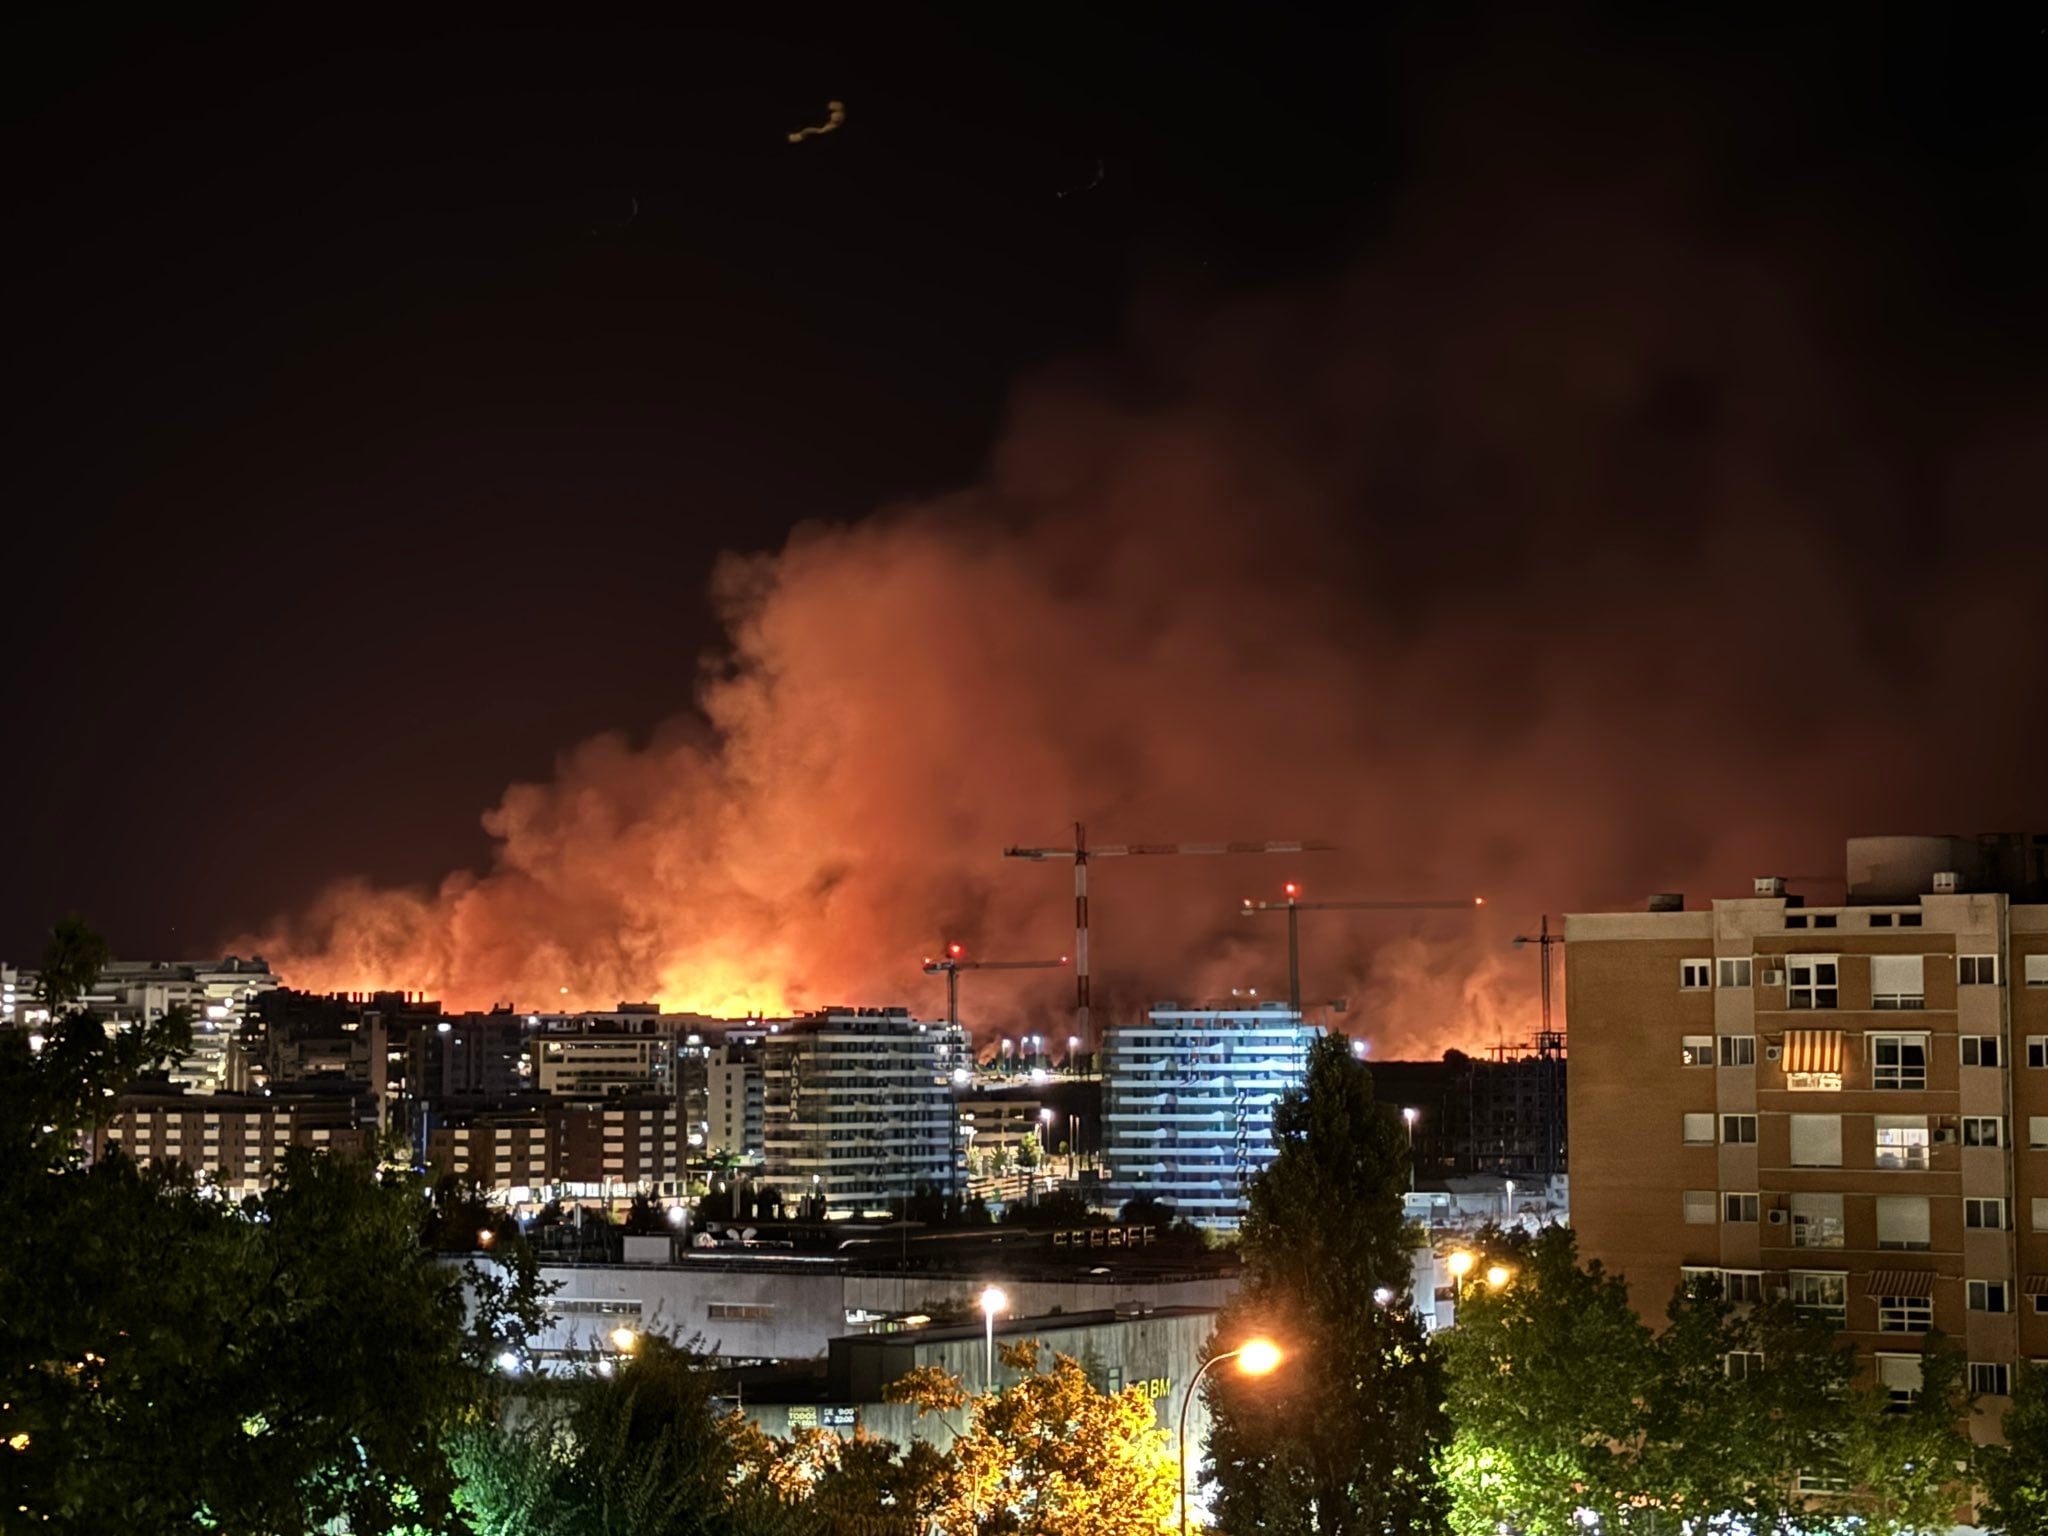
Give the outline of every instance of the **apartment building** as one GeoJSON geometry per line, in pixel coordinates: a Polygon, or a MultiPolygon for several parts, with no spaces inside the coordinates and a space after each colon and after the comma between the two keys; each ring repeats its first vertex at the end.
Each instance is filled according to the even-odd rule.
{"type": "Polygon", "coordinates": [[[1751,895],[1688,912],[1679,898],[1654,898],[1652,911],[1568,917],[1566,971],[1570,1012],[1573,1212],[1584,1255],[1626,1275],[1639,1313],[1658,1320],[1682,1276],[1713,1273],[1737,1302],[1779,1292],[1842,1330],[1875,1376],[1903,1395],[1916,1390],[1925,1335],[1936,1328],[1966,1351],[1981,1433],[1994,1433],[2015,1358],[2048,1358],[2048,839],[1859,838],[1850,842],[1846,902],[1810,907],[1779,878],[1758,878],[1751,895]]]}
{"type": "Polygon", "coordinates": [[[759,1044],[729,1042],[724,1045],[707,1047],[703,1062],[703,1090],[702,1143],[705,1154],[757,1159],[763,1154],[765,1119],[763,1069],[759,1044]]]}
{"type": "Polygon", "coordinates": [[[793,1201],[815,1201],[830,1215],[889,1210],[892,1202],[925,1189],[944,1189],[956,1178],[959,1155],[953,1117],[953,1071],[967,1063],[964,1037],[956,1025],[916,1021],[906,1009],[831,1009],[801,1017],[761,1040],[764,1099],[764,1177],[793,1201]]]}
{"type": "Polygon", "coordinates": [[[1171,1204],[1179,1216],[1206,1228],[1233,1230],[1242,1219],[1249,1184],[1274,1158],[1272,1115],[1283,1093],[1303,1079],[1309,1046],[1319,1031],[1283,1005],[1204,1009],[1163,1002],[1150,1010],[1143,1024],[1112,1026],[1105,1034],[1103,1057],[1106,1097],[1103,1162],[1109,1198],[1116,1203],[1147,1195],[1171,1204]]]}
{"type": "MultiPolygon", "coordinates": [[[[169,1083],[198,1094],[238,1091],[248,1086],[247,1061],[238,1043],[246,1022],[253,1017],[260,998],[281,984],[262,960],[230,957],[214,960],[175,962],[113,961],[104,966],[83,1004],[115,1030],[158,1021],[174,1008],[187,1009],[192,1021],[192,1046],[184,1058],[166,1073],[169,1083]]],[[[37,972],[0,967],[0,1026],[11,1025],[32,1031],[49,1022],[49,1010],[41,1001],[37,972]]]]}
{"type": "Polygon", "coordinates": [[[123,1095],[112,1122],[98,1134],[97,1156],[117,1146],[138,1162],[181,1161],[201,1175],[216,1178],[231,1194],[253,1193],[267,1186],[286,1152],[294,1145],[365,1158],[375,1152],[374,1105],[346,1095],[292,1096],[165,1093],[123,1095]]]}

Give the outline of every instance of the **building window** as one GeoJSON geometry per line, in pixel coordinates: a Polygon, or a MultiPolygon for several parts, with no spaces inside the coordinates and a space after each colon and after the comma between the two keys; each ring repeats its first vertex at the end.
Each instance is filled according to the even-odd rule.
{"type": "Polygon", "coordinates": [[[1744,1379],[1761,1374],[1765,1367],[1765,1355],[1759,1351],[1738,1350],[1729,1352],[1724,1356],[1724,1372],[1731,1379],[1744,1379]]]}
{"type": "Polygon", "coordinates": [[[1682,1042],[1683,1065],[1687,1067],[1707,1067],[1713,1065],[1715,1058],[1715,1042],[1712,1036],[1683,1036],[1682,1042]]]}
{"type": "Polygon", "coordinates": [[[2048,954],[2033,954],[2024,957],[2024,982],[2028,988],[2048,988],[2048,954]]]}
{"type": "Polygon", "coordinates": [[[2002,1117],[1965,1117],[1962,1122],[1962,1144],[1967,1147],[1998,1147],[2003,1144],[2002,1129],[2002,1117]]]}
{"type": "Polygon", "coordinates": [[[1714,1191],[1697,1191],[1689,1190],[1683,1192],[1684,1220],[1689,1224],[1713,1224],[1716,1219],[1716,1196],[1714,1191]]]}
{"type": "Polygon", "coordinates": [[[1972,1395],[2010,1396],[2010,1366],[2005,1362],[1969,1362],[1969,1384],[1972,1395]]]}
{"type": "Polygon", "coordinates": [[[1813,914],[1811,926],[1815,929],[1831,929],[1838,927],[1838,916],[1834,914],[1813,914]]]}
{"type": "Polygon", "coordinates": [[[1920,1356],[1879,1353],[1875,1359],[1877,1379],[1887,1392],[1889,1411],[1905,1412],[1918,1400],[1923,1386],[1922,1360],[1920,1356]]]}
{"type": "Polygon", "coordinates": [[[1724,1220],[1731,1223],[1756,1224],[1759,1219],[1759,1196],[1753,1193],[1728,1193],[1723,1196],[1724,1220]]]}
{"type": "Polygon", "coordinates": [[[1683,1115],[1683,1139],[1686,1144],[1713,1144],[1715,1115],[1708,1113],[1688,1113],[1683,1115]]]}
{"type": "Polygon", "coordinates": [[[1966,1285],[1967,1306],[1969,1311],[2003,1314],[2010,1310],[2010,1295],[2008,1282],[2000,1280],[1969,1280],[1966,1285]]]}
{"type": "Polygon", "coordinates": [[[1872,1067],[1872,1087],[1884,1090],[1923,1090],[1926,1086],[1927,1038],[1926,1034],[1873,1034],[1868,1037],[1872,1067]]]}
{"type": "Polygon", "coordinates": [[[1791,1302],[1799,1312],[1826,1320],[1838,1328],[1844,1325],[1846,1317],[1847,1273],[1837,1271],[1815,1272],[1791,1271],[1788,1277],[1791,1302]]]}
{"type": "Polygon", "coordinates": [[[1998,956],[1994,954],[1958,955],[1958,985],[1976,985],[1993,986],[1998,985],[1998,956]]]}
{"type": "Polygon", "coordinates": [[[2026,1059],[2028,1067],[2036,1069],[2048,1068],[2048,1036],[2029,1036],[2026,1040],[2026,1059]]]}
{"type": "MultiPolygon", "coordinates": [[[[1748,989],[1752,986],[1753,964],[1751,958],[1725,958],[1718,961],[1719,987],[1748,989]]],[[[2048,956],[2036,957],[2048,963],[2048,956]]]]}
{"type": "Polygon", "coordinates": [[[2028,1121],[2029,1131],[2029,1148],[2037,1150],[2048,1149],[2048,1116],[2030,1116],[2028,1121]]]}
{"type": "Polygon", "coordinates": [[[1893,926],[1893,918],[1891,913],[1872,913],[1869,918],[1869,927],[1874,928],[1889,928],[1893,926]]]}
{"type": "Polygon", "coordinates": [[[1796,956],[1788,958],[1788,1007],[1794,1009],[1835,1009],[1838,1004],[1838,963],[1835,957],[1796,956]]]}
{"type": "Polygon", "coordinates": [[[1712,962],[1704,959],[1690,959],[1681,961],[1681,990],[1707,989],[1711,986],[1712,962]]]}
{"type": "Polygon", "coordinates": [[[1837,1194],[1795,1193],[1789,1197],[1793,1246],[1808,1249],[1839,1249],[1845,1246],[1842,1196],[1837,1194]]]}
{"type": "Polygon", "coordinates": [[[710,1320],[765,1320],[773,1318],[776,1312],[776,1305],[763,1303],[710,1302],[707,1308],[707,1315],[710,1320]]]}
{"type": "Polygon", "coordinates": [[[1886,1296],[1878,1298],[1878,1332],[1883,1333],[1927,1333],[1933,1326],[1931,1299],[1926,1297],[1897,1297],[1886,1296]]]}
{"type": "Polygon", "coordinates": [[[1802,913],[1788,913],[1785,918],[1785,925],[1787,929],[1804,929],[1808,927],[1809,920],[1807,915],[1802,913]]]}
{"type": "Polygon", "coordinates": [[[2005,1202],[2002,1198],[1968,1197],[1964,1200],[1965,1229],[1984,1230],[2006,1230],[2005,1202]]]}
{"type": "Polygon", "coordinates": [[[1757,1139],[1758,1117],[1752,1114],[1726,1115],[1721,1117],[1721,1134],[1723,1143],[1753,1145],[1757,1139]]]}
{"type": "Polygon", "coordinates": [[[1900,1196],[1880,1196],[1875,1200],[1877,1240],[1879,1249],[1910,1250],[1927,1250],[1930,1246],[1930,1200],[1926,1197],[1900,1196]]]}
{"type": "Polygon", "coordinates": [[[1906,956],[1880,955],[1871,957],[1870,966],[1873,1006],[1877,1010],[1919,1010],[1925,1007],[1924,957],[1918,955],[1906,956]]]}
{"type": "Polygon", "coordinates": [[[1790,1136],[1790,1161],[1795,1167],[1836,1167],[1841,1165],[1841,1117],[1837,1115],[1813,1115],[1793,1114],[1788,1117],[1790,1136]]]}
{"type": "Polygon", "coordinates": [[[1756,1059],[1756,1041],[1753,1035],[1729,1035],[1718,1037],[1719,1065],[1723,1067],[1754,1067],[1756,1059]]]}
{"type": "Polygon", "coordinates": [[[1903,928],[1920,928],[1923,924],[1923,914],[1916,912],[1911,913],[1902,913],[1897,915],[1897,926],[1903,928]]]}
{"type": "Polygon", "coordinates": [[[2032,1228],[2037,1233],[2048,1233],[2048,1197],[2036,1197],[2031,1198],[2031,1208],[2032,1228]]]}
{"type": "Polygon", "coordinates": [[[1875,1116],[1874,1120],[1875,1166],[1881,1169],[1896,1170],[1924,1170],[1928,1167],[1931,1136],[1925,1116],[1875,1116]]]}
{"type": "Polygon", "coordinates": [[[1995,1068],[2001,1065],[1999,1037],[1995,1036],[1960,1036],[1961,1065],[1969,1067],[1986,1067],[1995,1068]]]}

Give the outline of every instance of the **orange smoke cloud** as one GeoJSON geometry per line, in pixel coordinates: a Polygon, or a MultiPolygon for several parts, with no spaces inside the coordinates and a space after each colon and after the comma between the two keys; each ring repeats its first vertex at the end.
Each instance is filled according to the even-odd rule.
{"type": "MultiPolygon", "coordinates": [[[[803,526],[778,553],[726,558],[712,589],[730,644],[704,664],[691,712],[643,743],[602,736],[564,754],[551,781],[512,787],[484,820],[497,845],[490,867],[417,891],[345,882],[250,938],[295,986],[420,988],[461,1006],[648,999],[703,1013],[777,1012],[837,1003],[941,1009],[944,985],[918,968],[944,937],[992,958],[1038,958],[1072,950],[1068,869],[1002,861],[1004,844],[1063,842],[1078,818],[1102,841],[1333,838],[1343,852],[1299,859],[1125,859],[1096,866],[1094,942],[1100,1011],[1285,987],[1284,923],[1238,916],[1240,898],[1301,878],[1311,898],[1488,897],[1475,914],[1304,917],[1304,992],[1352,1002],[1343,1022],[1387,1056],[1524,1038],[1536,1023],[1536,960],[1506,947],[1542,913],[1635,901],[1651,890],[1729,893],[1752,873],[1836,869],[1848,832],[1997,827],[2032,811],[2011,709],[1969,713],[1974,754],[1900,749],[1912,723],[1958,718],[1947,680],[1985,675],[1979,645],[2040,684],[2042,616],[2026,606],[2025,488],[2041,480],[2035,411],[1949,438],[1886,391],[1887,370],[1843,343],[1843,305],[1824,232],[1753,229],[1739,250],[1700,236],[1682,182],[1662,160],[1589,189],[1510,135],[1451,147],[1441,203],[1418,208],[1346,279],[1198,316],[1168,304],[1146,311],[1124,356],[1025,384],[979,488],[843,526],[803,526]],[[1970,540],[1906,539],[1968,503],[1970,540]]],[[[978,1028],[1068,1033],[1070,973],[963,976],[962,1013],[978,1028]]]]}

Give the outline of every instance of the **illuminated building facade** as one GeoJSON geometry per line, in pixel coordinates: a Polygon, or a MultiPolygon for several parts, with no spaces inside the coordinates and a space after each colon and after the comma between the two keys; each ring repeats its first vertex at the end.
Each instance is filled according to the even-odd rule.
{"type": "Polygon", "coordinates": [[[1117,1203],[1148,1195],[1171,1205],[1178,1216],[1205,1228],[1233,1230],[1242,1219],[1249,1182],[1273,1160],[1272,1115],[1283,1093],[1303,1079],[1309,1047],[1319,1031],[1283,1005],[1197,1010],[1164,1002],[1150,1010],[1143,1024],[1113,1026],[1106,1032],[1103,1053],[1106,1093],[1103,1159],[1109,1198],[1117,1203]]]}
{"type": "Polygon", "coordinates": [[[1627,1276],[1638,1312],[1657,1320],[1682,1276],[1713,1275],[1738,1303],[1780,1293],[1840,1330],[1875,1377],[1903,1396],[1916,1391],[1924,1340],[1936,1328],[1966,1351],[1981,1433],[1995,1429],[2014,1359],[2048,1357],[2048,838],[1866,838],[1850,842],[1846,903],[1809,907],[1777,878],[1758,879],[1750,898],[1713,901],[1709,909],[1575,915],[1567,920],[1573,1218],[1584,1254],[1627,1276]]]}

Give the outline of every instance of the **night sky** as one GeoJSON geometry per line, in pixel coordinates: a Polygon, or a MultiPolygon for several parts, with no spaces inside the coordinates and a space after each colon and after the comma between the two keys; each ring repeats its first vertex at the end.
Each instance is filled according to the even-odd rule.
{"type": "MultiPolygon", "coordinates": [[[[1457,892],[1494,880],[1553,912],[1699,875],[1745,876],[1767,842],[1832,871],[1845,831],[1976,831],[2041,815],[2048,555],[2043,347],[2048,326],[2048,13],[1841,10],[1651,21],[1640,9],[1379,8],[1341,32],[1306,9],[844,9],[805,19],[691,9],[671,24],[444,25],[252,11],[206,23],[134,27],[67,8],[6,21],[6,170],[13,215],[4,483],[10,576],[0,957],[28,959],[56,914],[83,911],[128,955],[204,953],[305,910],[334,879],[422,888],[494,858],[480,815],[602,731],[631,753],[692,724],[703,659],[726,656],[732,624],[706,595],[720,552],[775,554],[800,523],[859,524],[878,508],[945,505],[949,540],[1018,530],[1017,502],[933,500],[1003,480],[1004,443],[1092,442],[1098,419],[1259,421],[1260,464],[1297,460],[1273,394],[1384,345],[1385,425],[1371,470],[1318,473],[1314,513],[1256,510],[1292,499],[1238,466],[1248,589],[1300,597],[1332,659],[1317,711],[1348,709],[1347,656],[1400,678],[1348,772],[1363,789],[1403,748],[1392,710],[1492,717],[1506,735],[1430,763],[1532,756],[1525,808],[1477,790],[1484,826],[1396,859],[1398,874],[1457,892]],[[1542,744],[1551,726],[1635,736],[1629,702],[1695,688],[1713,738],[1745,745],[1741,763],[1687,779],[1589,861],[1557,848],[1610,797],[1542,744]],[[1627,439],[1584,430],[1556,401],[1696,300],[1693,258],[1748,300],[1715,357],[1691,331],[1626,405],[1627,439]],[[1762,558],[1746,591],[1617,600],[1748,515],[1727,442],[1807,509],[1757,515],[1805,553],[1804,575],[1762,558]],[[1431,674],[1415,657],[1459,645],[1498,593],[1542,590],[1527,629],[1431,674]],[[1827,764],[1763,745],[1805,720],[1841,748],[1827,764]],[[1632,657],[1667,635],[1685,647],[1686,679],[1647,675],[1632,657]],[[1875,754],[1854,721],[1892,710],[1912,723],[1875,754]],[[1798,316],[1796,357],[1767,354],[1772,304],[1798,316]],[[1930,650],[1972,625],[1992,650],[1968,664],[1930,650]],[[1376,319],[1324,298],[1369,271],[1376,319]],[[1810,682],[1817,635],[1856,686],[1810,682]],[[791,145],[840,98],[841,130],[791,145]],[[1739,825],[1757,840],[1732,850],[1701,829],[1739,825]],[[1786,643],[1711,643],[1785,624],[1786,643]]],[[[977,856],[1108,813],[1126,837],[1313,836],[1280,793],[1153,803],[1137,760],[1098,779],[1052,771],[1045,803],[951,811],[977,856]]],[[[1050,481],[1029,513],[1049,592],[1107,514],[1064,518],[1050,481]]],[[[657,934],[589,971],[591,993],[653,973],[678,940],[657,934]]],[[[759,901],[833,890],[862,855],[843,849],[759,901]]],[[[1007,694],[963,688],[930,715],[1001,718],[1007,694]]],[[[990,920],[979,876],[948,888],[961,922],[990,920]]],[[[925,933],[956,918],[940,901],[897,926],[925,933]]],[[[1029,885],[1058,936],[1059,879],[1029,885]]],[[[1224,641],[1234,665],[1271,628],[1224,641]]]]}

